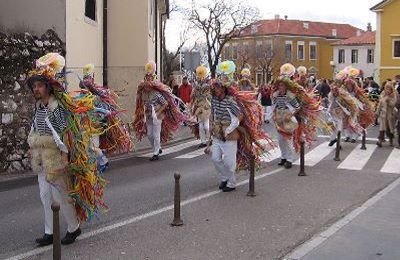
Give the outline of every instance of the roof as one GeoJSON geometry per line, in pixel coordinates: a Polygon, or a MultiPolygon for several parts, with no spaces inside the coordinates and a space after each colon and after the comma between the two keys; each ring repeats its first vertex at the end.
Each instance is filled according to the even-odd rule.
{"type": "Polygon", "coordinates": [[[345,39],[357,35],[357,31],[363,32],[362,30],[353,26],[348,24],[344,24],[330,23],[309,21],[297,20],[275,19],[268,20],[261,20],[256,22],[244,29],[241,33],[239,37],[253,36],[272,35],[287,35],[310,36],[321,37],[335,39],[345,39]],[[336,29],[336,38],[333,34],[334,29],[336,29]]]}
{"type": "Polygon", "coordinates": [[[372,11],[376,11],[382,8],[386,5],[390,3],[391,2],[393,1],[391,0],[384,0],[380,2],[374,6],[369,9],[372,11]]]}
{"type": "Polygon", "coordinates": [[[374,45],[375,43],[375,32],[369,31],[365,32],[358,36],[354,36],[347,39],[341,40],[332,44],[333,45],[374,45]]]}

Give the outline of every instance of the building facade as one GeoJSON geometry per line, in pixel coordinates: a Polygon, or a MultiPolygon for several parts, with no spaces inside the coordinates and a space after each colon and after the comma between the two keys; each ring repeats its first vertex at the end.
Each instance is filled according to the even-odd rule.
{"type": "Polygon", "coordinates": [[[33,1],[17,0],[1,0],[0,5],[0,30],[8,33],[25,32],[40,35],[49,29],[53,29],[65,44],[66,70],[72,73],[67,74],[67,80],[70,90],[77,88],[79,81],[78,74],[81,78],[83,66],[88,63],[95,64],[95,75],[97,83],[107,85],[121,93],[120,103],[128,112],[125,121],[131,121],[135,102],[136,89],[139,81],[144,77],[144,66],[148,60],[155,60],[161,70],[161,41],[162,37],[161,23],[168,18],[169,6],[169,0],[143,0],[139,1],[123,0],[114,1],[104,0],[37,0],[33,1]]]}
{"type": "Polygon", "coordinates": [[[250,66],[252,71],[254,80],[257,85],[270,80],[274,76],[278,75],[280,66],[285,63],[289,62],[297,67],[301,65],[307,67],[309,74],[318,77],[331,78],[333,74],[333,69],[331,65],[333,58],[333,50],[332,43],[340,40],[349,38],[363,31],[348,24],[338,24],[295,20],[281,19],[277,16],[273,20],[262,20],[253,24],[244,30],[239,36],[232,39],[224,48],[222,59],[232,59],[237,65],[239,69],[246,65],[250,66]]]}
{"type": "Polygon", "coordinates": [[[377,82],[382,82],[389,78],[394,79],[395,76],[400,74],[400,25],[399,21],[400,7],[400,0],[384,0],[371,8],[371,11],[375,12],[377,17],[376,34],[376,56],[375,56],[377,67],[377,72],[375,76],[377,82]]]}
{"type": "Polygon", "coordinates": [[[375,55],[375,32],[372,32],[370,26],[368,26],[367,32],[361,34],[335,43],[333,45],[333,62],[334,72],[336,73],[341,70],[348,66],[352,66],[361,70],[363,74],[363,77],[374,77],[376,72],[375,55]]]}

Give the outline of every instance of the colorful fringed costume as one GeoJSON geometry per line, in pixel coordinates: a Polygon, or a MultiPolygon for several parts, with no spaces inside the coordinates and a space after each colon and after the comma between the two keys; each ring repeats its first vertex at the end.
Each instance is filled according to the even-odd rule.
{"type": "Polygon", "coordinates": [[[118,104],[118,95],[113,91],[107,87],[99,86],[95,84],[94,79],[93,64],[87,64],[83,70],[83,80],[80,84],[81,87],[87,89],[95,96],[95,100],[94,104],[97,109],[102,111],[96,114],[99,116],[98,124],[99,122],[99,127],[103,129],[102,133],[99,137],[99,143],[98,147],[108,155],[111,155],[125,153],[132,151],[134,146],[126,126],[120,118],[121,113],[125,112],[118,104]]]}
{"type": "Polygon", "coordinates": [[[168,86],[165,85],[155,79],[155,66],[154,62],[150,62],[146,66],[147,73],[144,80],[138,86],[136,102],[136,107],[133,124],[133,128],[137,138],[140,142],[144,136],[148,136],[153,147],[154,159],[158,158],[161,148],[160,143],[165,143],[173,139],[173,132],[177,131],[182,123],[189,119],[188,117],[180,111],[177,103],[168,86]]]}
{"type": "MultiPolygon", "coordinates": [[[[52,95],[58,104],[64,111],[66,126],[62,133],[58,134],[52,133],[53,140],[56,145],[66,156],[64,161],[63,168],[48,168],[46,172],[48,181],[61,189],[66,189],[73,201],[78,215],[81,221],[88,221],[94,216],[98,214],[100,209],[106,209],[103,199],[104,189],[106,182],[100,175],[100,170],[97,163],[96,155],[92,148],[92,143],[91,136],[101,134],[102,130],[98,126],[97,117],[95,114],[100,112],[95,106],[95,96],[85,90],[77,92],[75,98],[68,94],[64,88],[56,78],[56,74],[61,71],[65,63],[63,58],[59,55],[55,53],[51,53],[41,58],[37,61],[37,69],[30,71],[27,83],[32,89],[32,85],[39,77],[46,82],[47,86],[51,86],[52,95]],[[59,185],[51,180],[60,176],[66,180],[67,184],[59,185]]],[[[53,160],[59,160],[54,157],[53,160]]]]}

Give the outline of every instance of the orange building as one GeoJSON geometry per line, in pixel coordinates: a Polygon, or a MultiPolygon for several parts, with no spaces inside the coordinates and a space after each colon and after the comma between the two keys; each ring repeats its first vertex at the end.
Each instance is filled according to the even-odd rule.
{"type": "Polygon", "coordinates": [[[225,45],[222,57],[223,61],[229,59],[235,62],[239,70],[247,64],[251,67],[254,81],[257,85],[270,80],[272,76],[277,76],[280,66],[285,63],[289,62],[296,66],[305,66],[308,70],[309,74],[314,75],[319,78],[332,78],[333,72],[333,68],[331,64],[333,60],[333,50],[332,43],[355,36],[362,33],[362,30],[348,24],[340,24],[308,21],[281,19],[277,15],[275,19],[267,20],[261,20],[251,25],[241,32],[240,36],[234,38],[225,45]]]}

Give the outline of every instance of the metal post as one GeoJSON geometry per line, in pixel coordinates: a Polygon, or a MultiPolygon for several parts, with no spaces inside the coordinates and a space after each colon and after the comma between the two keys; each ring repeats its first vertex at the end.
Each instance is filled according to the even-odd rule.
{"type": "Polygon", "coordinates": [[[307,176],[305,172],[305,142],[302,140],[300,144],[301,145],[300,148],[300,171],[298,175],[299,176],[307,176]]]}
{"type": "Polygon", "coordinates": [[[247,196],[254,197],[256,196],[255,189],[255,157],[252,157],[250,160],[250,166],[249,183],[249,190],[247,194],[247,196]]]}
{"type": "Polygon", "coordinates": [[[363,130],[362,141],[361,150],[367,150],[366,143],[366,131],[365,129],[363,130]]]}
{"type": "Polygon", "coordinates": [[[175,173],[174,175],[175,183],[174,202],[174,218],[172,223],[170,224],[173,226],[182,226],[183,224],[183,222],[180,215],[180,175],[179,173],[175,173]]]}
{"type": "Polygon", "coordinates": [[[61,258],[61,245],[60,234],[59,215],[60,206],[59,204],[54,202],[53,204],[52,202],[51,208],[53,212],[53,260],[60,260],[61,258]]]}
{"type": "Polygon", "coordinates": [[[340,153],[341,139],[341,131],[338,131],[337,137],[336,148],[335,156],[334,160],[337,161],[341,161],[340,157],[340,153]]]}

